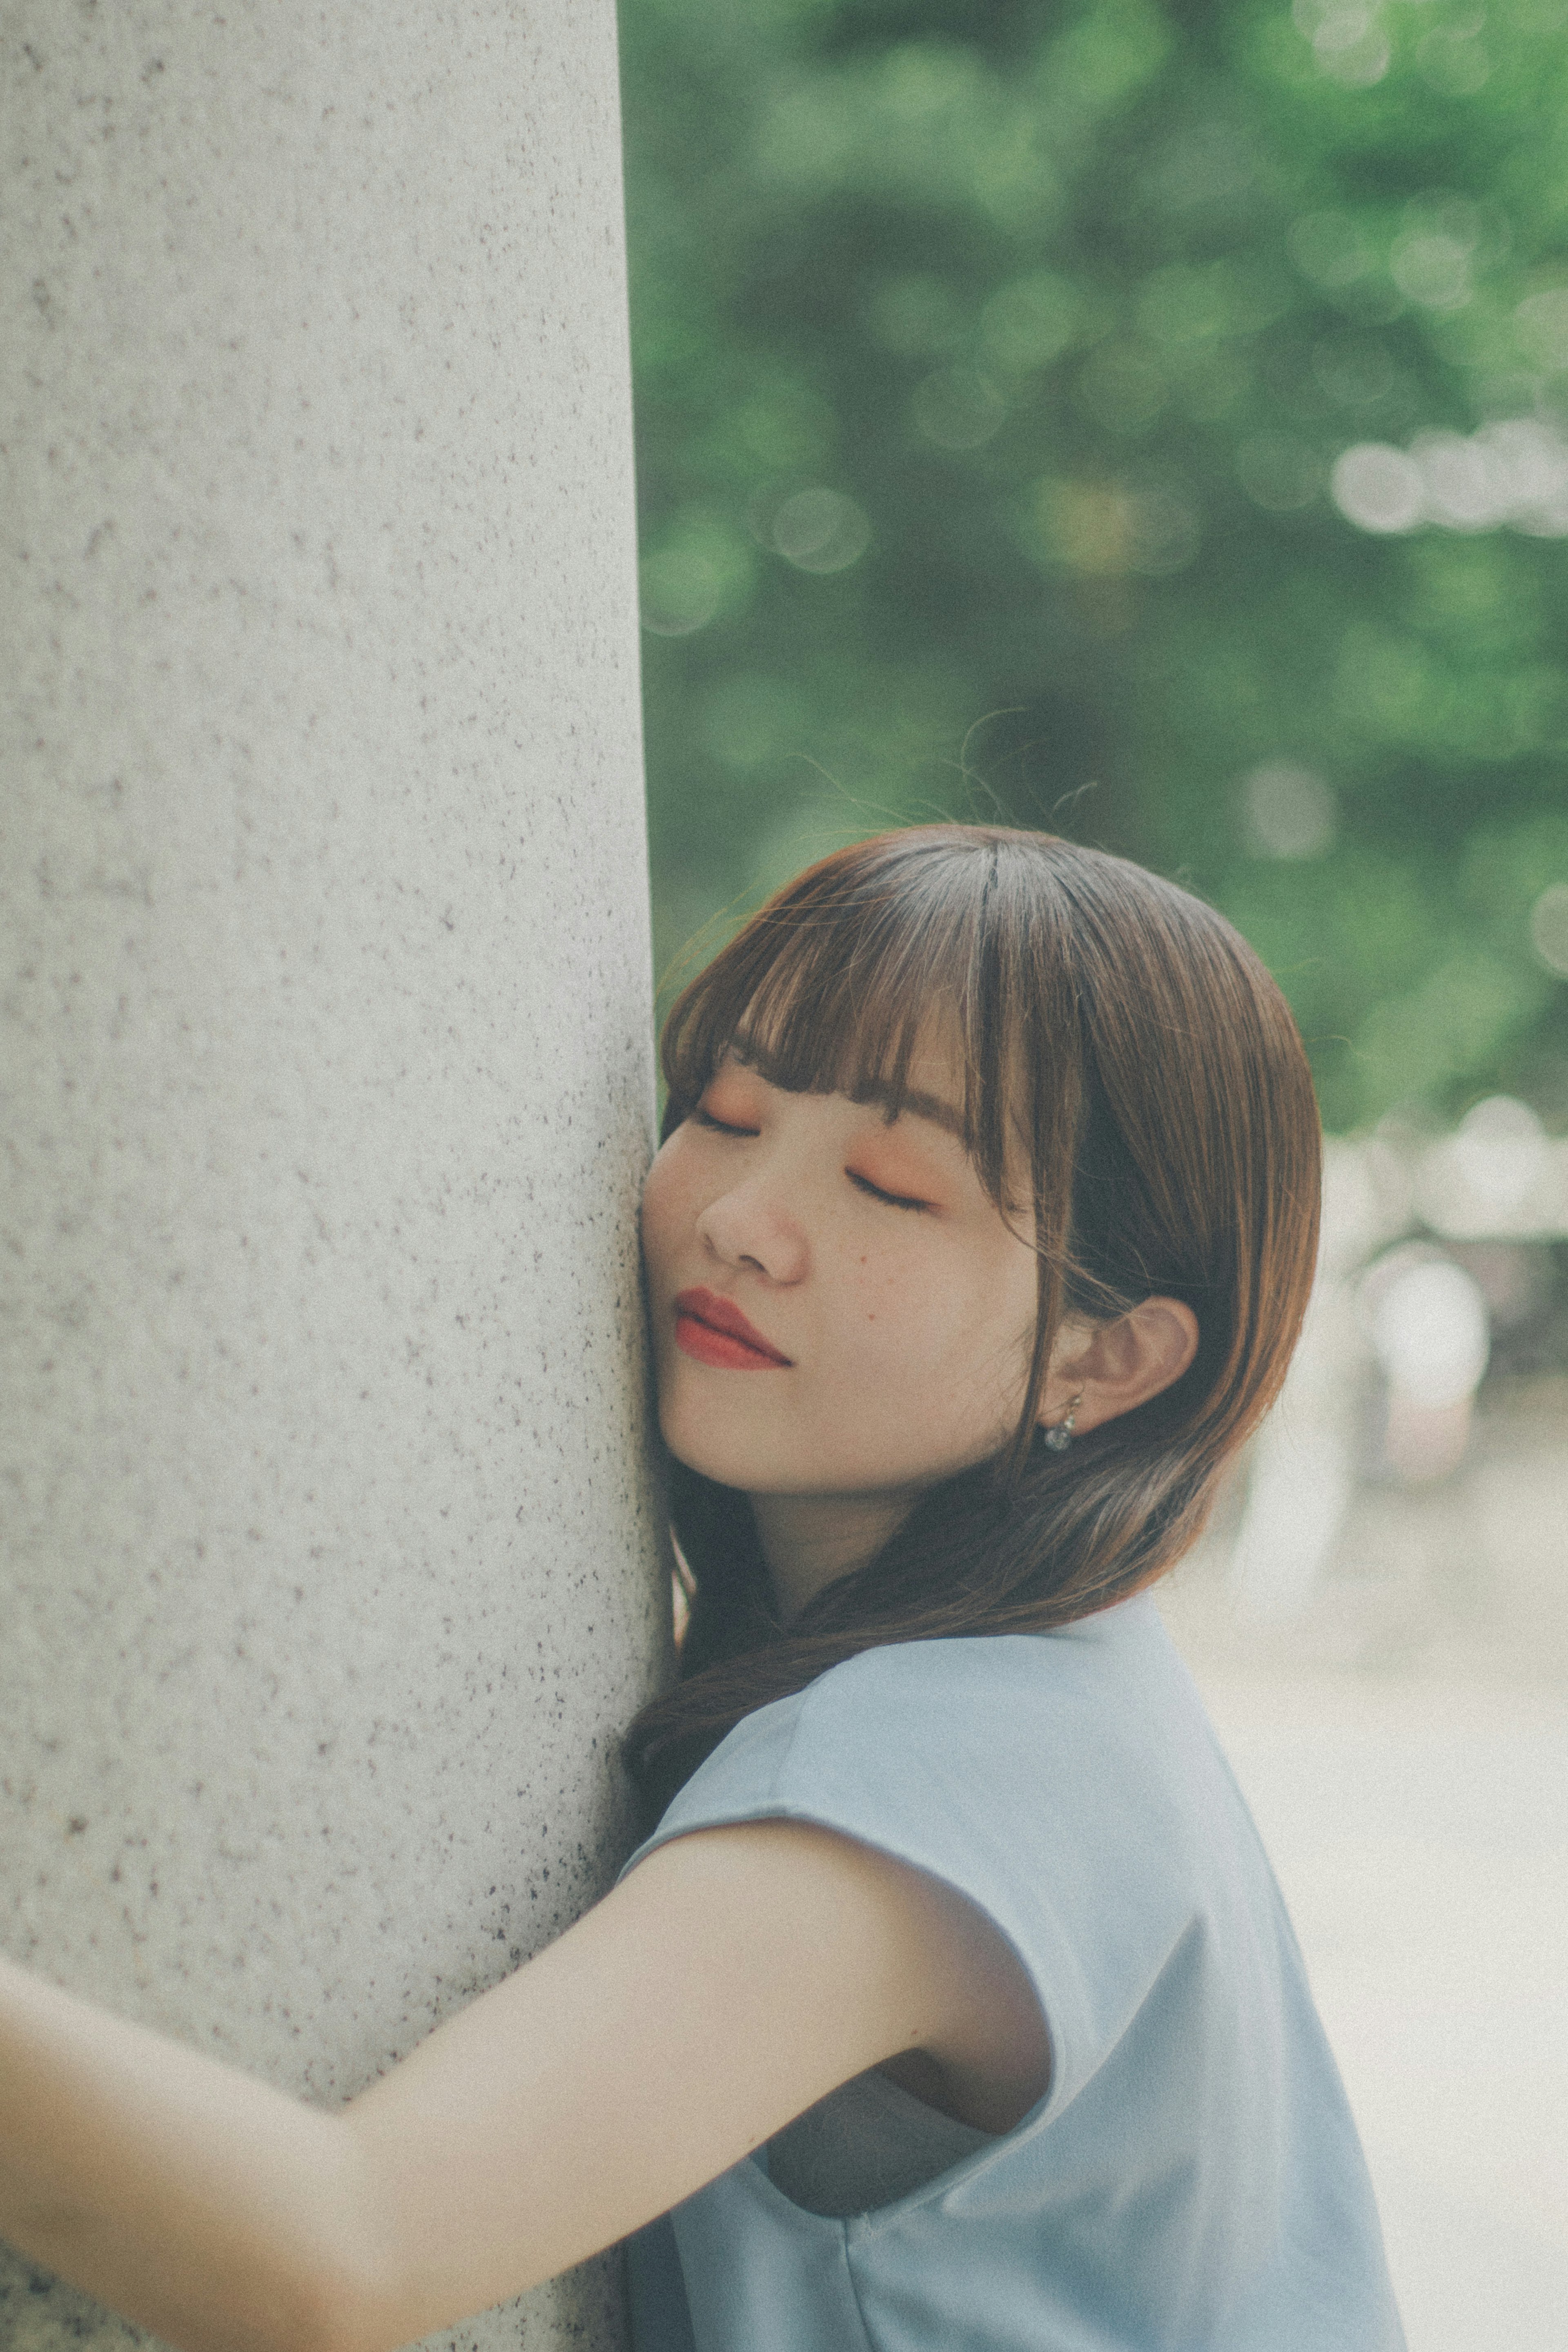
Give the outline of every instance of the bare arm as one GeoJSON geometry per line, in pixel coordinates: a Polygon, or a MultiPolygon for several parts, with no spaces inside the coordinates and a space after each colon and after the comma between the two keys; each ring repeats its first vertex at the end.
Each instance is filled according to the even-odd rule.
{"type": "Polygon", "coordinates": [[[558,1943],[452,2020],[340,2115],[315,2111],[213,2060],[106,2015],[0,1965],[0,2236],[191,2352],[385,2352],[534,2284],[624,2235],[717,2175],[838,2083],[902,2051],[925,2050],[977,2096],[1020,2107],[1043,2078],[1045,2042],[1038,2011],[1010,1950],[963,1900],[907,1867],[827,1831],[761,1822],[686,1836],[660,1850],[558,1943]]]}

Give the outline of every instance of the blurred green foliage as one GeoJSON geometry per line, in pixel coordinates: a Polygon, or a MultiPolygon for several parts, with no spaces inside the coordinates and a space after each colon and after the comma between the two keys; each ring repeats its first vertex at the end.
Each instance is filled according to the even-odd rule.
{"type": "Polygon", "coordinates": [[[1361,530],[1333,503],[1330,472],[1346,448],[1531,416],[1561,433],[1568,404],[1568,0],[622,0],[656,946],[662,965],[811,856],[883,824],[936,813],[1050,824],[1170,872],[1227,909],[1281,977],[1310,1042],[1329,1125],[1343,1129],[1396,1109],[1448,1113],[1500,1087],[1568,1118],[1568,541],[1552,522],[1361,530]]]}

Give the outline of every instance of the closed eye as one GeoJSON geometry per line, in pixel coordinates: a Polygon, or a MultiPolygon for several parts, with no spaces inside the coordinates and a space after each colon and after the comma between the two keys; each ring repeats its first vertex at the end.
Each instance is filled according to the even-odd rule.
{"type": "Polygon", "coordinates": [[[695,1123],[706,1129],[724,1134],[740,1136],[756,1136],[760,1129],[721,1120],[699,1105],[689,1114],[695,1123]]]}
{"type": "Polygon", "coordinates": [[[923,1212],[928,1210],[931,1204],[920,1199],[894,1194],[878,1186],[868,1178],[852,1171],[845,1171],[856,1187],[870,1196],[888,1204],[910,1211],[923,1212]]]}

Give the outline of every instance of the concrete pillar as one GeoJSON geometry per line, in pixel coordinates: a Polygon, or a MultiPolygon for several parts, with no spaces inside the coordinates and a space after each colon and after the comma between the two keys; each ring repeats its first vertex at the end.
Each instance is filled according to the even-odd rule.
{"type": "MultiPolygon", "coordinates": [[[[0,430],[5,469],[0,914],[0,1938],[17,1959],[303,2092],[346,2095],[566,1924],[606,1882],[621,1832],[612,1747],[664,1659],[657,1519],[648,1484],[633,1202],[651,1140],[648,948],[638,728],[630,425],[612,0],[416,0],[334,9],[300,0],[16,0],[5,25],[0,430]]],[[[610,2264],[453,2336],[464,2347],[619,2341],[610,2264]]],[[[0,2260],[0,2339],[11,2352],[127,2340],[116,2322],[0,2260]]]]}

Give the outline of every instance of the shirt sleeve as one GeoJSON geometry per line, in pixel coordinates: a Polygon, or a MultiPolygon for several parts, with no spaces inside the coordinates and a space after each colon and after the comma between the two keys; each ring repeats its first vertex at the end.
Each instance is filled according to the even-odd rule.
{"type": "Polygon", "coordinates": [[[1147,1602],[1135,1602],[1055,1634],[924,1642],[883,1646],[843,1663],[803,1690],[744,1717],[684,1787],[627,1870],[670,1839],[706,1828],[768,1818],[813,1822],[865,1842],[951,1885],[987,1916],[1015,1949],[1040,2001],[1053,2053],[1050,2091],[1034,2121],[1066,2106],[1117,2043],[1195,1923],[1191,1790],[1177,1785],[1196,1773],[1211,1780],[1210,1801],[1225,1802],[1226,1780],[1197,1701],[1147,1602]]]}

